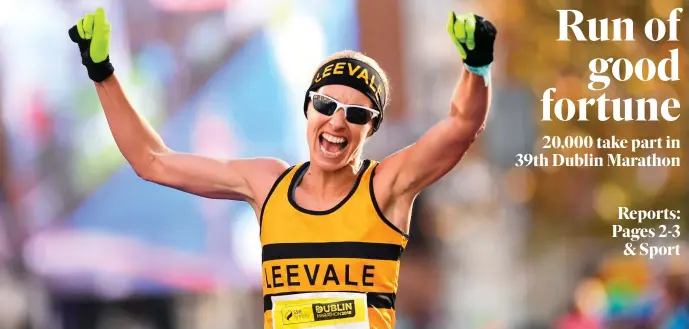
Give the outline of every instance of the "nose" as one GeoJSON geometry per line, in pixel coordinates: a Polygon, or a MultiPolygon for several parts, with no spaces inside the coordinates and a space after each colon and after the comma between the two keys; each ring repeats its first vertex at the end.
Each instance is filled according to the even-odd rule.
{"type": "Polygon", "coordinates": [[[333,129],[337,130],[344,129],[346,126],[346,118],[344,109],[340,108],[336,110],[336,111],[331,117],[329,121],[330,124],[333,129]]]}

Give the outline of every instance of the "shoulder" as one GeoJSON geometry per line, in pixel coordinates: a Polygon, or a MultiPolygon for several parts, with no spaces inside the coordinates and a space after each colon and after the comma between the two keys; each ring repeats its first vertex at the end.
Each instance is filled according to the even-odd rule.
{"type": "Polygon", "coordinates": [[[371,171],[370,188],[371,197],[381,217],[385,218],[391,224],[405,234],[409,231],[410,212],[415,195],[400,194],[395,189],[395,183],[398,178],[398,172],[395,167],[395,161],[389,161],[390,157],[378,162],[372,161],[369,170],[371,171]]]}
{"type": "Polygon", "coordinates": [[[390,196],[400,196],[401,192],[396,190],[404,190],[402,189],[396,189],[397,182],[401,181],[400,178],[401,168],[407,159],[405,159],[406,153],[401,150],[386,157],[378,163],[374,170],[375,170],[374,184],[377,189],[383,189],[389,192],[390,196]]]}
{"type": "Polygon", "coordinates": [[[264,203],[270,192],[289,171],[291,167],[288,163],[281,159],[266,157],[248,159],[245,163],[246,180],[248,184],[253,192],[255,197],[253,206],[259,210],[261,206],[264,203]]]}
{"type": "Polygon", "coordinates": [[[254,158],[251,162],[247,163],[247,169],[251,174],[248,176],[250,183],[269,187],[271,186],[292,167],[285,161],[280,159],[267,157],[263,157],[261,158],[254,158]]]}
{"type": "Polygon", "coordinates": [[[401,171],[402,166],[405,160],[405,153],[399,151],[387,157],[380,161],[373,169],[373,178],[372,183],[375,194],[380,203],[389,204],[395,204],[402,201],[410,203],[417,195],[407,193],[408,189],[402,187],[400,183],[405,181],[401,171]]]}
{"type": "Polygon", "coordinates": [[[277,174],[278,176],[285,172],[285,171],[291,167],[286,161],[276,158],[265,157],[263,158],[257,158],[258,162],[257,161],[256,165],[262,167],[266,171],[274,175],[277,174]]]}

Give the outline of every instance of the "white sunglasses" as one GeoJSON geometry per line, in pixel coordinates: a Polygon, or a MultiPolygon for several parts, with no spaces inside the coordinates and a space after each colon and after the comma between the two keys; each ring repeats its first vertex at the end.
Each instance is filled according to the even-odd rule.
{"type": "Polygon", "coordinates": [[[380,115],[379,111],[365,106],[344,104],[328,96],[313,91],[309,91],[309,96],[312,101],[312,104],[315,110],[321,114],[328,116],[334,115],[339,108],[343,110],[347,121],[353,124],[362,125],[367,123],[372,119],[380,115]]]}

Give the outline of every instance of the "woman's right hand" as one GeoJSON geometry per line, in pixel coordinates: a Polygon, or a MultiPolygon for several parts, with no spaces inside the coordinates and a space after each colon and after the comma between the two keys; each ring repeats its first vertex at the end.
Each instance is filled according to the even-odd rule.
{"type": "Polygon", "coordinates": [[[110,32],[110,24],[107,20],[103,8],[99,8],[93,14],[89,13],[77,21],[76,25],[69,29],[69,33],[70,39],[78,45],[82,60],[82,63],[87,69],[89,77],[95,82],[102,82],[113,74],[114,69],[109,60],[110,32]]]}
{"type": "Polygon", "coordinates": [[[236,200],[249,202],[258,213],[274,182],[289,166],[284,161],[272,158],[236,159],[230,160],[216,159],[199,155],[175,152],[167,147],[161,137],[145,119],[130,104],[109,60],[110,34],[110,25],[102,8],[98,8],[93,14],[86,14],[69,31],[69,36],[79,47],[83,63],[95,85],[108,124],[119,150],[138,176],[148,181],[207,198],[236,200]]]}

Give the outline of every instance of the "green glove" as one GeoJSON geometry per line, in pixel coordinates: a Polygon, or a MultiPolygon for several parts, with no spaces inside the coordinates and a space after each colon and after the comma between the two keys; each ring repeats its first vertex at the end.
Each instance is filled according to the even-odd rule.
{"type": "Polygon", "coordinates": [[[69,33],[70,39],[78,45],[82,59],[82,63],[87,69],[88,74],[91,79],[96,82],[101,82],[113,74],[114,69],[109,60],[110,30],[110,24],[106,19],[105,13],[102,8],[98,8],[93,14],[86,14],[83,18],[79,19],[76,25],[69,29],[69,33]]]}
{"type": "Polygon", "coordinates": [[[483,18],[472,13],[457,15],[450,11],[447,26],[447,30],[452,40],[456,46],[466,66],[477,68],[487,66],[493,62],[493,53],[494,43],[497,31],[491,22],[483,18]]]}

